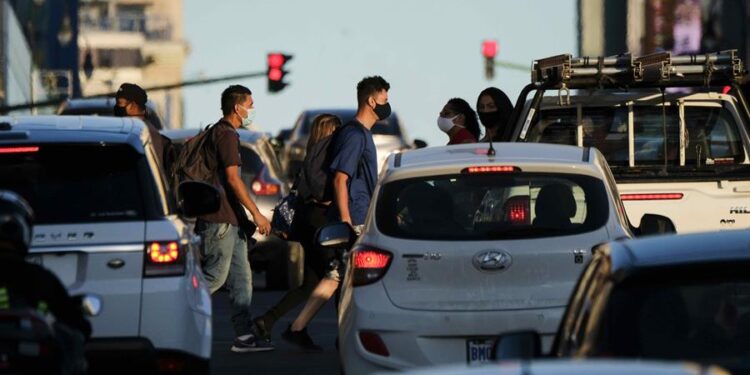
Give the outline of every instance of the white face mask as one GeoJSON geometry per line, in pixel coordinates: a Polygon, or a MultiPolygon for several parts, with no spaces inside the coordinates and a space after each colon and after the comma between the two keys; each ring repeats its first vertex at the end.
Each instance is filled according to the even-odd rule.
{"type": "Polygon", "coordinates": [[[247,117],[243,117],[241,125],[242,128],[246,128],[252,124],[254,120],[256,113],[255,108],[252,108],[248,109],[243,107],[241,107],[247,111],[247,117]]]}
{"type": "Polygon", "coordinates": [[[459,126],[455,124],[454,125],[454,121],[458,115],[455,116],[451,118],[439,117],[438,116],[437,123],[439,129],[445,133],[447,133],[455,126],[459,126]]]}

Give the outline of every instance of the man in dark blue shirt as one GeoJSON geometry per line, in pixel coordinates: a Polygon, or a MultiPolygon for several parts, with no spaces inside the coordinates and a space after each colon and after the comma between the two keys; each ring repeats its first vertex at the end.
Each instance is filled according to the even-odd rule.
{"type": "Polygon", "coordinates": [[[332,158],[330,168],[333,175],[334,203],[337,208],[340,220],[349,223],[359,233],[365,220],[370,201],[377,179],[378,168],[377,161],[377,154],[372,135],[371,130],[377,121],[384,120],[390,116],[391,110],[388,98],[389,83],[379,76],[365,77],[357,86],[358,111],[354,119],[345,124],[333,141],[332,158]]]}

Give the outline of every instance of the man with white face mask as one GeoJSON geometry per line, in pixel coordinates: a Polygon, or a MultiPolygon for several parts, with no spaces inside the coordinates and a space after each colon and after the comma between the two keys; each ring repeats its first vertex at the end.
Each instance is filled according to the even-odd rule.
{"type": "Polygon", "coordinates": [[[449,140],[448,145],[468,143],[476,143],[479,136],[479,127],[476,113],[474,111],[467,102],[459,98],[453,98],[448,101],[440,113],[437,122],[438,128],[449,136],[449,140]]]}
{"type": "Polygon", "coordinates": [[[210,139],[207,145],[209,153],[215,156],[218,168],[216,186],[223,192],[220,208],[217,212],[199,217],[196,226],[196,231],[203,239],[201,258],[204,273],[211,293],[217,291],[226,282],[229,292],[231,318],[235,332],[235,337],[231,351],[236,352],[252,352],[272,350],[271,343],[256,336],[250,312],[250,307],[252,296],[252,274],[249,262],[247,241],[251,238],[252,234],[243,206],[250,212],[259,233],[266,235],[270,234],[270,222],[259,210],[251,198],[246,187],[241,178],[239,169],[241,164],[238,128],[250,126],[254,117],[255,110],[251,91],[242,85],[232,85],[222,93],[221,102],[223,117],[211,129],[210,139]]]}

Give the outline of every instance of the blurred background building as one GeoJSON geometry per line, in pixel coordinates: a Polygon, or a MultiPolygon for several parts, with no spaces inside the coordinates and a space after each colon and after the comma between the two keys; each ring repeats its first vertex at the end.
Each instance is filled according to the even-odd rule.
{"type": "Polygon", "coordinates": [[[592,56],[613,55],[629,51],[636,55],[662,50],[670,50],[678,54],[720,51],[728,49],[738,49],[741,57],[746,61],[750,61],[750,23],[750,2],[746,0],[578,0],[579,54],[592,56]]]}
{"type": "MultiPolygon", "coordinates": [[[[79,0],[79,13],[80,32],[78,36],[81,90],[84,97],[116,91],[122,82],[136,83],[145,88],[182,82],[184,64],[189,50],[183,34],[183,12],[181,0],[79,0]]],[[[183,123],[183,98],[181,89],[148,91],[149,99],[155,103],[165,125],[170,128],[181,128],[183,123]]]]}

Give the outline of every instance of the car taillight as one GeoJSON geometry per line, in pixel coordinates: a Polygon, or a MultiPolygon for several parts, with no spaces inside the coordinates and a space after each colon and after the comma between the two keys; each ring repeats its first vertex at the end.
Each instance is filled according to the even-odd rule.
{"type": "Polygon", "coordinates": [[[361,343],[365,350],[371,353],[382,356],[387,357],[390,355],[388,350],[385,344],[380,336],[376,332],[361,331],[359,334],[359,338],[361,343]]]}
{"type": "Polygon", "coordinates": [[[19,146],[17,147],[0,147],[0,154],[9,154],[30,153],[35,153],[39,151],[39,147],[37,146],[19,146]]]}
{"type": "Polygon", "coordinates": [[[683,198],[683,193],[654,193],[652,194],[621,194],[620,196],[622,201],[631,201],[654,200],[679,200],[683,198]]]}
{"type": "Polygon", "coordinates": [[[251,189],[254,195],[259,196],[264,196],[275,195],[279,193],[280,189],[280,183],[271,182],[267,176],[267,172],[265,168],[259,173],[257,175],[251,184],[251,189]]]}
{"type": "Polygon", "coordinates": [[[460,173],[467,174],[471,174],[494,173],[502,173],[521,172],[520,168],[513,166],[501,165],[503,166],[473,166],[465,168],[460,173]]]}
{"type": "Polygon", "coordinates": [[[185,256],[183,248],[176,242],[172,241],[170,242],[154,242],[147,244],[146,249],[144,268],[144,277],[174,276],[185,275],[185,256]]]}
{"type": "Polygon", "coordinates": [[[353,286],[361,286],[371,284],[381,279],[387,271],[391,263],[393,257],[391,253],[383,250],[368,248],[358,248],[353,251],[351,255],[353,272],[353,286]]]}

